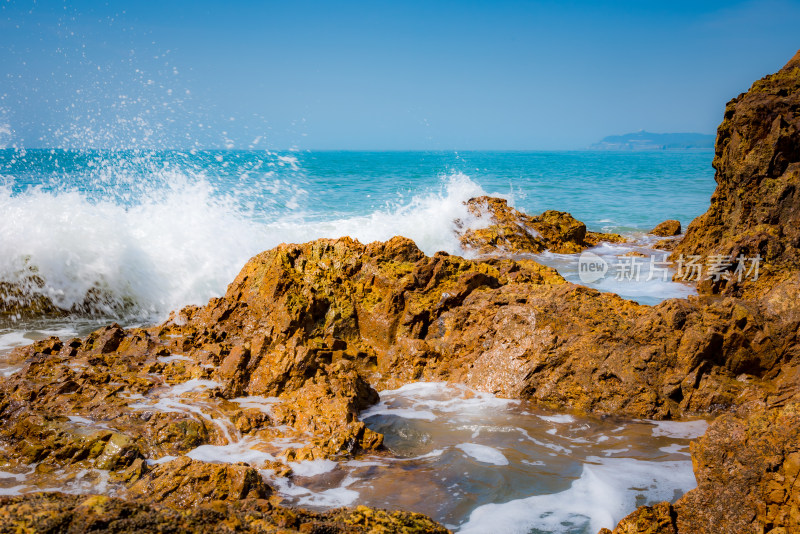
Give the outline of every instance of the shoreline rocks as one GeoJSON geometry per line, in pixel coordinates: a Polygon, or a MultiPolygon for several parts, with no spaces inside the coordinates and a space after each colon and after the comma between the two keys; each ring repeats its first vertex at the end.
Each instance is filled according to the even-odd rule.
{"type": "Polygon", "coordinates": [[[673,256],[682,255],[720,256],[729,262],[728,271],[733,271],[738,256],[762,258],[758,283],[740,282],[734,277],[701,287],[707,293],[756,296],[766,287],[800,269],[800,134],[800,51],[782,69],[755,82],[749,91],[731,100],[726,106],[724,120],[718,130],[713,166],[716,170],[717,188],[712,196],[709,210],[689,224],[684,237],[674,250],[673,256]]]}
{"type": "MultiPolygon", "coordinates": [[[[800,530],[800,410],[796,390],[800,380],[798,369],[800,346],[796,327],[767,333],[781,321],[784,313],[797,314],[795,302],[800,296],[797,285],[800,266],[800,58],[800,51],[778,72],[756,81],[750,89],[729,102],[717,136],[714,163],[717,185],[708,211],[690,224],[683,239],[674,247],[673,258],[679,255],[716,256],[729,263],[720,280],[699,284],[700,291],[728,301],[734,295],[745,306],[757,305],[773,315],[765,325],[765,335],[782,342],[786,350],[776,360],[777,367],[763,376],[772,392],[758,402],[749,403],[714,420],[705,435],[692,444],[692,458],[698,486],[673,504],[662,503],[652,508],[643,506],[621,521],[613,533],[646,532],[693,534],[736,532],[783,534],[800,530]],[[732,273],[738,256],[763,259],[759,280],[738,280],[732,273]]],[[[740,356],[752,363],[756,353],[751,345],[740,356]]],[[[761,337],[748,335],[754,343],[761,337]]]]}
{"type": "Polygon", "coordinates": [[[430,258],[404,237],[367,245],[345,238],[276,247],[251,259],[225,293],[204,307],[186,307],[163,324],[148,328],[105,327],[84,339],[62,341],[54,337],[14,351],[13,358],[24,367],[0,383],[0,439],[6,444],[2,460],[9,466],[40,463],[32,479],[50,488],[88,469],[106,470],[119,494],[175,507],[270,496],[270,487],[255,482],[260,468],[290,474],[287,461],[349,458],[382,448],[382,436],[366,427],[357,415],[378,400],[376,389],[390,389],[418,380],[458,382],[503,396],[529,399],[548,407],[619,416],[665,419],[718,413],[737,408],[780,407],[800,400],[797,333],[800,328],[800,276],[774,288],[758,301],[707,296],[670,300],[652,308],[567,282],[553,270],[530,260],[487,259],[475,261],[440,253],[430,258]],[[282,439],[294,444],[255,451],[249,465],[211,464],[182,457],[153,467],[146,460],[183,455],[202,445],[222,445],[251,438],[267,443],[282,439]],[[249,408],[246,401],[269,405],[249,408]]]}

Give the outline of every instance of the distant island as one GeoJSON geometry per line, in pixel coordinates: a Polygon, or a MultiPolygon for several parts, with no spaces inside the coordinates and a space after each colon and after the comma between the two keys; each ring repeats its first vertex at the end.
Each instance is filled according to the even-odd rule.
{"type": "Polygon", "coordinates": [[[653,133],[642,130],[642,131],[620,135],[607,136],[597,143],[592,144],[588,149],[595,150],[674,150],[697,149],[710,149],[714,147],[715,135],[694,133],[653,133]]]}

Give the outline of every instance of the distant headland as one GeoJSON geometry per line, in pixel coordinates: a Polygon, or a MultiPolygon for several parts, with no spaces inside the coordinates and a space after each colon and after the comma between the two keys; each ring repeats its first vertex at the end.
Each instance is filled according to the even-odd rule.
{"type": "Polygon", "coordinates": [[[642,130],[637,132],[618,135],[607,136],[597,143],[590,145],[589,150],[675,150],[698,149],[710,149],[714,147],[715,135],[695,133],[653,133],[642,130]]]}

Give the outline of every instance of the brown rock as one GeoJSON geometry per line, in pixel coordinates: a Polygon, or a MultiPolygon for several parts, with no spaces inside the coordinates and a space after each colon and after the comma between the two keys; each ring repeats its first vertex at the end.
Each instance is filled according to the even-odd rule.
{"type": "Polygon", "coordinates": [[[602,529],[598,534],[678,534],[677,528],[675,524],[675,513],[669,502],[663,502],[652,506],[642,506],[621,520],[614,530],[602,529]]]}
{"type": "Polygon", "coordinates": [[[217,502],[192,506],[177,510],[164,505],[144,503],[97,495],[84,496],[55,493],[40,493],[21,496],[0,498],[0,529],[4,532],[24,532],[78,534],[87,532],[115,534],[137,534],[142,532],[227,534],[234,532],[245,534],[285,534],[308,533],[353,534],[381,533],[392,534],[448,534],[448,530],[422,515],[406,512],[389,512],[361,507],[316,513],[276,506],[267,501],[251,500],[240,502],[217,502]]]}
{"type": "MultiPolygon", "coordinates": [[[[783,69],[754,83],[748,92],[740,95],[727,104],[724,121],[718,129],[714,162],[717,185],[708,211],[690,223],[684,238],[676,248],[674,254],[710,256],[718,255],[733,261],[739,256],[763,258],[761,273],[763,279],[780,278],[787,272],[800,270],[800,155],[800,51],[783,69]]],[[[707,287],[707,291],[740,291],[743,284],[732,281],[707,287]]]]}
{"type": "Polygon", "coordinates": [[[273,491],[265,484],[257,470],[243,464],[216,464],[196,461],[186,457],[179,457],[169,462],[158,465],[131,486],[128,492],[131,497],[141,499],[147,502],[163,503],[178,509],[185,509],[201,504],[217,501],[228,501],[233,502],[245,499],[266,499],[273,491]]]}
{"type": "Polygon", "coordinates": [[[483,196],[470,199],[467,203],[471,214],[479,218],[488,217],[492,223],[485,228],[465,230],[460,236],[461,244],[468,250],[475,250],[481,254],[490,254],[505,253],[509,254],[536,253],[548,250],[559,253],[574,253],[579,252],[602,241],[625,242],[624,238],[617,234],[605,234],[587,231],[585,224],[572,217],[569,213],[549,210],[537,216],[529,216],[509,206],[505,199],[483,196]]]}
{"type": "Polygon", "coordinates": [[[686,494],[673,505],[665,502],[652,508],[642,507],[621,521],[613,534],[648,532],[690,534],[714,534],[722,532],[761,532],[777,534],[800,531],[800,487],[797,482],[800,471],[800,405],[792,404],[780,409],[757,408],[753,413],[725,414],[713,422],[704,436],[692,444],[692,457],[698,487],[686,494]]]}
{"type": "Polygon", "coordinates": [[[681,232],[681,223],[676,220],[666,220],[659,224],[651,230],[651,234],[663,237],[670,237],[679,235],[681,232]]]}
{"type": "Polygon", "coordinates": [[[782,527],[787,532],[800,531],[800,487],[797,483],[800,466],[800,405],[792,404],[777,410],[760,409],[747,415],[723,415],[712,424],[705,435],[692,445],[692,453],[698,487],[688,493],[675,504],[679,532],[700,534],[721,532],[771,532],[782,527]]]}

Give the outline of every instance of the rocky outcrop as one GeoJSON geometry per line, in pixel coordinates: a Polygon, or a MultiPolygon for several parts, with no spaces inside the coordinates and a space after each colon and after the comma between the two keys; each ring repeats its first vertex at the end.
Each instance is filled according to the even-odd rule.
{"type": "Polygon", "coordinates": [[[685,495],[673,505],[664,502],[652,507],[641,507],[623,520],[614,530],[614,534],[640,533],[713,534],[722,532],[780,534],[800,531],[800,404],[791,404],[778,409],[757,409],[751,413],[725,414],[715,420],[704,435],[692,444],[692,457],[698,487],[685,495]]]}
{"type": "MultiPolygon", "coordinates": [[[[714,163],[717,185],[709,210],[691,223],[684,238],[677,244],[674,255],[717,256],[730,264],[729,276],[739,256],[762,258],[759,280],[726,276],[698,285],[703,292],[727,295],[720,301],[766,312],[764,330],[740,333],[750,346],[742,346],[735,367],[753,370],[745,360],[762,367],[764,353],[754,346],[769,338],[783,345],[772,371],[763,374],[765,396],[758,396],[731,413],[722,414],[713,422],[704,436],[692,444],[692,458],[698,486],[672,505],[664,502],[653,508],[643,507],[623,520],[613,532],[670,532],[698,534],[725,532],[786,534],[800,530],[800,413],[797,390],[799,382],[797,351],[800,345],[794,325],[785,330],[779,326],[785,314],[796,316],[800,265],[800,192],[800,51],[782,70],[754,83],[749,91],[732,100],[726,107],[725,119],[718,131],[714,163]]],[[[698,355],[707,351],[718,354],[725,343],[691,345],[695,334],[683,337],[692,348],[685,353],[698,355]]]]}
{"type": "Polygon", "coordinates": [[[268,469],[292,476],[283,461],[346,457],[381,448],[381,437],[357,419],[360,411],[378,400],[375,391],[419,380],[451,380],[505,396],[527,398],[549,406],[609,414],[664,419],[737,407],[783,406],[799,397],[797,332],[800,328],[800,276],[783,281],[756,301],[705,296],[647,306],[566,282],[555,271],[529,260],[492,259],[473,261],[441,253],[429,258],[404,237],[366,245],[347,238],[276,247],[251,259],[221,298],[211,300],[206,307],[186,307],[160,326],[125,330],[114,324],[83,339],[41,341],[13,353],[23,368],[0,384],[0,437],[6,445],[2,454],[7,465],[49,465],[30,476],[49,487],[90,468],[110,471],[117,492],[174,507],[266,497],[270,490],[256,482],[255,469],[268,469]],[[288,437],[244,466],[211,465],[182,458],[151,468],[144,460],[184,454],[203,444],[222,445],[251,437],[267,443],[288,437]],[[266,399],[268,410],[242,406],[240,398],[266,399]]]}
{"type": "MultiPolygon", "coordinates": [[[[726,105],[724,120],[718,130],[713,166],[716,170],[717,187],[711,199],[709,210],[690,224],[685,237],[675,249],[674,255],[699,255],[705,258],[720,256],[732,264],[728,270],[734,270],[739,256],[764,258],[761,267],[761,282],[755,289],[772,285],[772,278],[782,279],[789,272],[800,270],[800,51],[782,69],[754,83],[748,92],[740,95],[726,105]]],[[[717,293],[741,294],[746,283],[733,278],[704,286],[704,290],[717,293]]]]}
{"type": "Polygon", "coordinates": [[[157,328],[124,330],[116,325],[96,332],[84,340],[47,340],[16,352],[24,367],[0,386],[0,432],[18,458],[33,459],[50,455],[63,464],[95,462],[115,431],[128,452],[113,460],[123,466],[136,458],[183,454],[203,443],[225,444],[229,433],[273,432],[286,426],[298,435],[313,434],[305,447],[276,452],[296,458],[318,458],[380,448],[381,438],[358,421],[358,412],[378,400],[375,391],[419,380],[451,380],[510,397],[525,397],[547,405],[602,413],[659,418],[711,412],[749,402],[782,404],[797,395],[794,370],[798,360],[797,332],[800,327],[799,279],[786,280],[758,302],[706,297],[669,301],[653,308],[566,282],[554,271],[529,260],[472,261],[440,253],[428,258],[406,238],[365,245],[346,238],[279,247],[252,258],[224,295],[203,308],[188,307],[157,328]],[[227,400],[247,395],[279,398],[268,414],[245,410],[227,400]],[[114,421],[107,431],[87,436],[72,415],[95,421],[114,421]],[[186,401],[208,407],[205,416],[186,410],[164,411],[158,404],[186,401]],[[170,386],[204,380],[208,386],[171,395],[170,386]],[[231,429],[219,423],[229,417],[231,429]]]}
{"type": "Polygon", "coordinates": [[[6,322],[10,320],[14,321],[19,319],[46,316],[55,316],[67,314],[66,310],[61,310],[41,291],[45,283],[35,270],[27,269],[20,272],[15,282],[0,280],[0,319],[6,322]]]}
{"type": "Polygon", "coordinates": [[[389,512],[362,507],[336,510],[324,513],[315,513],[276,506],[266,501],[254,499],[232,503],[217,501],[212,503],[178,509],[158,504],[148,504],[100,495],[84,496],[55,493],[42,493],[19,497],[0,497],[0,529],[4,532],[26,532],[80,534],[87,533],[131,533],[151,532],[172,533],[195,532],[211,533],[272,534],[312,533],[351,534],[384,533],[389,534],[445,534],[449,531],[421,515],[407,512],[389,512]]]}
{"type": "Polygon", "coordinates": [[[679,221],[670,219],[672,220],[667,220],[660,223],[654,228],[650,232],[651,234],[662,237],[670,237],[679,235],[681,232],[681,224],[679,221]]]}
{"type": "MultiPolygon", "coordinates": [[[[420,380],[449,380],[504,396],[527,398],[552,407],[605,414],[662,419],[697,414],[720,415],[692,450],[698,486],[676,503],[643,508],[623,520],[615,532],[788,532],[798,527],[798,405],[800,401],[800,269],[796,261],[796,86],[798,57],[783,70],[763,80],[729,106],[717,146],[717,190],[710,211],[692,224],[675,253],[692,253],[708,246],[720,254],[759,253],[767,260],[766,275],[752,291],[739,284],[717,284],[709,290],[724,293],[667,301],[652,308],[567,282],[555,271],[530,260],[489,258],[474,261],[442,253],[429,257],[404,237],[365,245],[348,238],[282,245],[251,258],[221,298],[176,312],[161,326],[127,329],[112,325],[79,340],[48,339],[18,350],[12,356],[22,369],[0,383],[0,460],[11,469],[34,465],[30,480],[44,487],[99,471],[113,490],[137,502],[50,495],[5,499],[0,506],[0,518],[19,527],[63,530],[110,525],[200,529],[218,511],[242,530],[278,527],[315,532],[441,531],[422,517],[362,509],[325,514],[289,511],[268,501],[271,490],[258,475],[259,468],[290,477],[289,460],[349,457],[382,449],[382,437],[359,422],[358,413],[378,400],[376,390],[420,380]],[[264,448],[249,453],[247,465],[201,462],[185,456],[201,445],[232,445],[256,437],[264,448]]],[[[550,211],[532,218],[508,207],[505,201],[483,197],[469,201],[472,214],[489,222],[484,229],[463,230],[462,242],[479,253],[577,252],[606,236],[592,233],[568,214],[550,211]]]]}
{"type": "Polygon", "coordinates": [[[466,250],[485,255],[501,253],[511,254],[538,253],[547,250],[558,253],[577,253],[602,241],[617,242],[625,242],[624,238],[617,234],[606,234],[587,231],[585,224],[572,217],[569,213],[549,210],[537,216],[530,216],[510,207],[505,199],[483,196],[470,199],[467,204],[471,214],[479,220],[488,220],[486,227],[465,229],[460,235],[461,244],[466,250]]]}
{"type": "Polygon", "coordinates": [[[683,533],[748,532],[780,533],[800,531],[800,405],[792,404],[779,409],[756,411],[739,415],[725,414],[714,421],[705,435],[692,445],[692,454],[698,488],[689,492],[674,505],[677,516],[678,531],[683,533]]]}

